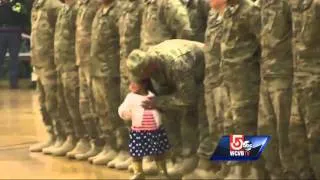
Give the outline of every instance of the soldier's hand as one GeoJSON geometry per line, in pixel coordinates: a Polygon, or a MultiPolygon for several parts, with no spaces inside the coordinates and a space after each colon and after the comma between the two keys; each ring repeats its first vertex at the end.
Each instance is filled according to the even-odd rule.
{"type": "Polygon", "coordinates": [[[156,107],[154,101],[154,99],[153,98],[150,98],[146,99],[146,100],[142,102],[142,107],[146,109],[155,109],[156,107]]]}

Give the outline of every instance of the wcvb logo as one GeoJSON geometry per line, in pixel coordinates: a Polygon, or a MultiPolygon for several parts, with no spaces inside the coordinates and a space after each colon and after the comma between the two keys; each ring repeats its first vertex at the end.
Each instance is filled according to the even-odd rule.
{"type": "Polygon", "coordinates": [[[245,136],[243,135],[230,135],[230,148],[229,146],[230,152],[230,156],[250,156],[250,150],[251,150],[253,146],[251,142],[249,140],[245,140],[245,136]]]}

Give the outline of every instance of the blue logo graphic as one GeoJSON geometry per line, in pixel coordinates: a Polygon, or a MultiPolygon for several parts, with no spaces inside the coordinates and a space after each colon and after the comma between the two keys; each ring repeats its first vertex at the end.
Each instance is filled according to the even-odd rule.
{"type": "Polygon", "coordinates": [[[231,135],[229,136],[224,136],[221,138],[219,143],[214,153],[211,158],[211,160],[216,161],[252,161],[257,160],[260,158],[261,154],[269,141],[270,141],[270,136],[255,136],[235,135],[231,135]]]}

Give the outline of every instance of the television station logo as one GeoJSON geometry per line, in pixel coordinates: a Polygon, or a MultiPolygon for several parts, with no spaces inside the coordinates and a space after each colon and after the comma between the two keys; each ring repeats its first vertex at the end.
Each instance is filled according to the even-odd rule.
{"type": "Polygon", "coordinates": [[[249,161],[258,160],[260,156],[270,139],[270,136],[255,136],[235,135],[231,135],[229,136],[224,136],[221,138],[219,143],[213,155],[212,156],[211,160],[226,161],[249,161]]]}

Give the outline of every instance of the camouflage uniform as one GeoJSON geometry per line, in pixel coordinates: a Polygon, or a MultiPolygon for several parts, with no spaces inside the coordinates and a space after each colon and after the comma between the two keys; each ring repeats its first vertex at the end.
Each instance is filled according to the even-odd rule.
{"type": "MultiPolygon", "coordinates": [[[[238,134],[255,135],[257,132],[258,106],[259,96],[260,72],[259,62],[260,58],[260,43],[258,38],[260,31],[260,26],[261,22],[260,15],[260,9],[250,0],[245,0],[241,1],[237,1],[237,4],[232,6],[229,4],[223,16],[223,34],[221,42],[221,54],[222,60],[221,71],[223,80],[223,84],[227,91],[230,104],[230,112],[227,112],[232,115],[232,127],[233,134],[238,134]]],[[[244,165],[251,165],[249,164],[244,164],[236,163],[232,167],[229,176],[227,177],[232,179],[245,177],[246,175],[241,172],[246,169],[244,165]]]]}
{"type": "Polygon", "coordinates": [[[102,136],[106,141],[107,146],[110,146],[112,151],[123,149],[127,147],[126,141],[128,137],[124,135],[116,137],[116,130],[120,127],[122,127],[123,122],[118,115],[118,108],[120,104],[120,80],[119,63],[120,65],[119,44],[118,21],[120,16],[119,11],[120,5],[115,1],[106,8],[101,7],[97,12],[92,25],[91,50],[90,54],[91,58],[90,63],[90,72],[92,79],[92,83],[93,93],[96,105],[97,114],[99,118],[100,124],[102,131],[102,136]],[[116,139],[121,143],[117,145],[116,139]]]}
{"type": "Polygon", "coordinates": [[[314,178],[311,171],[310,167],[312,167],[317,179],[320,179],[320,138],[320,121],[319,123],[320,115],[319,111],[320,107],[320,70],[319,63],[320,53],[319,55],[320,41],[319,35],[320,27],[319,21],[320,15],[320,6],[319,2],[312,0],[291,0],[292,11],[293,29],[294,44],[293,42],[294,52],[294,74],[293,97],[293,110],[290,122],[290,129],[289,134],[294,152],[294,158],[297,172],[300,173],[300,179],[310,179],[314,178]]]}
{"type": "Polygon", "coordinates": [[[39,78],[38,82],[39,88],[41,109],[45,125],[47,126],[49,133],[53,134],[54,129],[58,135],[64,135],[63,131],[59,126],[60,121],[61,117],[58,110],[57,103],[57,75],[56,68],[54,62],[54,34],[55,24],[59,8],[63,6],[61,2],[57,0],[38,0],[34,2],[32,12],[32,27],[31,42],[32,64],[35,68],[35,71],[39,78]]]}
{"type": "Polygon", "coordinates": [[[187,10],[179,0],[146,0],[144,4],[144,8],[142,20],[141,33],[141,43],[140,48],[143,50],[147,50],[151,46],[156,45],[166,40],[177,38],[190,38],[192,33],[191,32],[191,28],[188,16],[187,10]]]}
{"type": "Polygon", "coordinates": [[[258,125],[259,129],[259,134],[267,134],[272,136],[272,139],[270,143],[263,154],[265,158],[266,163],[265,165],[272,178],[283,178],[284,172],[287,173],[292,162],[290,159],[288,132],[291,108],[293,68],[291,41],[292,34],[291,15],[290,9],[288,3],[284,0],[271,1],[269,0],[260,0],[262,24],[261,43],[262,48],[261,71],[260,107],[259,112],[259,121],[258,125]]]}
{"type": "Polygon", "coordinates": [[[55,58],[55,63],[57,68],[59,80],[59,106],[60,111],[64,118],[63,122],[66,133],[74,135],[78,138],[84,137],[84,126],[81,121],[79,109],[79,84],[78,69],[76,65],[75,48],[75,30],[76,28],[75,23],[77,10],[74,2],[71,6],[65,4],[63,8],[60,9],[57,20],[56,25],[54,44],[55,58]]]}
{"type": "Polygon", "coordinates": [[[208,16],[207,29],[205,35],[205,46],[204,50],[205,54],[205,64],[204,95],[205,104],[206,106],[202,109],[207,112],[201,114],[207,115],[207,118],[201,118],[198,120],[204,120],[199,122],[200,136],[200,145],[198,149],[198,155],[200,159],[196,170],[189,174],[183,177],[183,179],[208,179],[215,178],[215,173],[219,168],[219,164],[214,164],[209,160],[211,157],[216,147],[219,140],[223,134],[224,113],[224,109],[227,104],[226,102],[223,102],[223,98],[228,97],[224,93],[223,88],[219,86],[220,81],[219,77],[220,55],[220,43],[222,35],[222,16],[218,14],[215,10],[211,9],[208,16]]]}
{"type": "Polygon", "coordinates": [[[125,6],[119,20],[120,45],[120,56],[121,60],[120,62],[121,84],[121,95],[122,99],[127,95],[128,91],[129,84],[126,66],[126,60],[129,55],[134,49],[138,49],[140,45],[140,37],[142,18],[143,6],[143,2],[140,0],[128,0],[125,2],[125,6]]]}
{"type": "MultiPolygon", "coordinates": [[[[198,116],[198,102],[201,103],[201,99],[203,87],[202,85],[204,64],[203,45],[202,43],[184,40],[167,40],[160,44],[150,48],[146,53],[157,65],[161,69],[151,75],[151,80],[157,95],[158,95],[155,99],[156,107],[163,111],[164,111],[164,116],[171,116],[170,112],[178,112],[180,121],[176,121],[177,118],[164,118],[164,125],[168,132],[178,129],[171,129],[174,128],[179,128],[181,123],[184,127],[182,134],[186,136],[183,146],[183,155],[187,158],[195,154],[198,146],[198,138],[199,132],[197,128],[198,124],[198,117],[206,117],[203,115],[198,116]]],[[[130,54],[128,65],[129,71],[133,76],[137,76],[133,70],[139,67],[133,67],[131,64],[130,54]]],[[[192,171],[196,166],[195,162],[190,169],[190,166],[187,171],[192,171]]],[[[149,62],[142,62],[142,64],[146,64],[149,62]]]]}
{"type": "Polygon", "coordinates": [[[204,42],[206,27],[207,27],[207,23],[208,13],[210,9],[210,5],[209,5],[208,1],[204,0],[181,0],[184,5],[185,3],[186,8],[187,8],[190,21],[191,27],[194,32],[193,40],[201,42],[204,42]]]}
{"type": "Polygon", "coordinates": [[[80,92],[79,102],[80,108],[81,119],[85,125],[89,138],[96,139],[98,136],[98,127],[97,116],[95,111],[92,88],[91,83],[90,71],[89,70],[91,38],[91,32],[92,22],[96,13],[98,9],[99,3],[94,0],[78,0],[79,5],[78,12],[76,22],[76,46],[75,44],[76,52],[77,64],[79,68],[80,92]]]}

